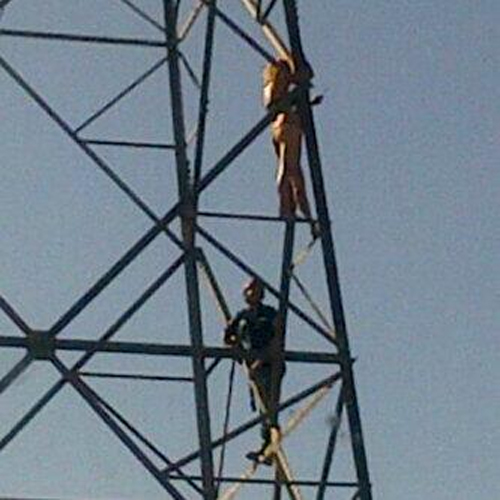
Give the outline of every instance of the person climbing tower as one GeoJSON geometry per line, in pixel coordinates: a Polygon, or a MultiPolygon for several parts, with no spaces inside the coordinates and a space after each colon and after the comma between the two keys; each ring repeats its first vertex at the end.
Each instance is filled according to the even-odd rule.
{"type": "Polygon", "coordinates": [[[276,309],[263,303],[265,293],[263,285],[258,279],[253,278],[243,286],[243,294],[247,307],[238,312],[234,318],[228,324],[224,332],[224,340],[225,344],[243,349],[248,355],[245,360],[251,382],[258,393],[254,395],[251,390],[251,406],[254,411],[257,407],[263,417],[261,429],[262,445],[258,450],[249,452],[246,456],[251,460],[269,465],[273,462],[264,455],[266,448],[271,444],[273,432],[279,434],[277,408],[279,401],[281,384],[285,371],[285,364],[282,357],[278,356],[278,313],[276,309]],[[273,370],[277,378],[273,384],[273,370]]]}
{"type": "MultiPolygon", "coordinates": [[[[292,105],[288,110],[278,113],[271,124],[272,140],[277,159],[277,182],[279,197],[279,215],[287,220],[293,218],[299,209],[310,222],[313,239],[319,237],[319,226],[313,221],[307,195],[304,177],[300,163],[303,132],[301,120],[296,106],[292,105]]],[[[295,64],[291,59],[279,58],[267,64],[263,72],[263,104],[268,108],[284,97],[289,92],[291,85],[298,85],[311,79],[313,75],[311,68],[305,63],[295,64]]]]}

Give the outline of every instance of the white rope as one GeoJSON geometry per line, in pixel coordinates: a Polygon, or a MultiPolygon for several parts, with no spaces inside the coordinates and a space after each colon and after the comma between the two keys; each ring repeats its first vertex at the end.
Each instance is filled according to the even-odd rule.
{"type": "MultiPolygon", "coordinates": [[[[268,458],[273,455],[278,459],[280,468],[288,482],[293,482],[293,477],[291,469],[285,454],[280,444],[282,438],[280,436],[277,441],[268,447],[263,453],[265,458],[268,458]]],[[[232,500],[244,485],[247,479],[252,478],[261,462],[253,462],[240,477],[238,482],[228,489],[227,489],[225,493],[218,498],[218,500],[232,500]]],[[[295,500],[304,500],[298,487],[293,484],[288,485],[295,500]]]]}
{"type": "Polygon", "coordinates": [[[329,385],[319,389],[313,396],[309,402],[301,408],[294,412],[292,416],[288,421],[282,434],[282,440],[286,437],[304,420],[319,403],[328,393],[333,386],[329,385]]]}
{"type": "Polygon", "coordinates": [[[291,267],[291,269],[293,269],[304,262],[307,257],[311,251],[318,238],[314,238],[307,244],[305,248],[304,248],[297,254],[293,260],[291,267]]]}
{"type": "MultiPolygon", "coordinates": [[[[290,435],[292,431],[296,429],[320,402],[329,392],[338,379],[333,379],[329,384],[317,390],[309,401],[302,407],[296,410],[285,426],[284,431],[279,435],[277,440],[264,450],[263,454],[265,459],[274,455],[278,458],[279,463],[287,481],[293,481],[292,473],[286,456],[282,448],[281,443],[284,439],[290,435]]],[[[239,491],[244,485],[246,480],[250,479],[255,473],[260,463],[258,462],[253,462],[240,477],[240,482],[227,489],[225,493],[218,498],[218,500],[232,500],[239,491]]],[[[293,488],[293,493],[298,500],[303,498],[300,491],[296,485],[289,485],[293,488]]],[[[250,381],[251,387],[256,384],[250,381]]],[[[259,395],[260,405],[262,403],[259,395]]]]}
{"type": "MultiPolygon", "coordinates": [[[[293,481],[292,471],[291,470],[286,456],[281,446],[279,444],[275,453],[279,461],[280,470],[284,475],[286,480],[290,482],[293,481]]],[[[296,484],[287,484],[286,486],[290,493],[292,497],[296,500],[304,500],[300,490],[296,484]]]]}
{"type": "Polygon", "coordinates": [[[178,34],[178,42],[182,42],[187,36],[194,25],[198,17],[204,6],[204,2],[201,0],[199,0],[197,5],[194,7],[189,16],[181,28],[178,34]]]}
{"type": "Polygon", "coordinates": [[[255,473],[259,464],[257,462],[253,462],[247,469],[240,477],[240,481],[228,489],[226,491],[224,494],[218,497],[218,500],[232,500],[239,491],[243,486],[245,484],[244,481],[250,479],[255,473]]]}
{"type": "MultiPolygon", "coordinates": [[[[274,27],[267,19],[258,23],[261,25],[264,34],[273,47],[279,55],[279,56],[287,61],[294,67],[292,55],[290,51],[274,27]]],[[[258,7],[255,0],[242,0],[243,4],[253,18],[258,21],[258,7]]]]}
{"type": "MultiPolygon", "coordinates": [[[[293,474],[285,454],[280,444],[282,439],[281,435],[274,436],[272,432],[272,444],[266,448],[263,453],[265,459],[274,456],[278,459],[278,464],[286,479],[289,483],[293,481],[293,474]]],[[[236,494],[244,485],[244,480],[248,479],[254,475],[260,463],[256,461],[240,477],[240,482],[234,485],[226,491],[223,495],[219,497],[219,500],[232,500],[236,494]]],[[[253,393],[261,414],[266,413],[266,409],[263,401],[257,386],[250,376],[246,365],[243,365],[245,374],[248,378],[249,384],[253,393]]],[[[296,485],[290,485],[290,492],[295,500],[304,500],[299,489],[296,485]]]]}

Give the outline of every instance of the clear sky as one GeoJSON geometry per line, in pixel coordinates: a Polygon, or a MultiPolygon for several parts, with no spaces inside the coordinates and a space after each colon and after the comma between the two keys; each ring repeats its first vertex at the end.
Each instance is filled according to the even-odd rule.
{"type": "MultiPolygon", "coordinates": [[[[355,371],[366,449],[375,498],[386,500],[468,500],[500,498],[499,363],[500,296],[499,49],[500,4],[494,0],[303,0],[298,2],[305,50],[315,73],[315,91],[326,97],[315,113],[350,342],[356,360],[355,371]]],[[[4,72],[0,71],[1,180],[0,185],[0,292],[33,328],[49,328],[152,224],[4,72]]],[[[166,495],[67,386],[0,455],[0,497],[117,499],[161,499],[166,495]]],[[[99,46],[0,37],[0,53],[74,129],[164,55],[164,48],[99,46]]],[[[259,98],[263,59],[218,23],[204,167],[205,171],[264,114],[259,98]]],[[[162,40],[162,34],[120,0],[13,0],[0,19],[1,29],[24,29],[162,40]]],[[[195,413],[186,386],[90,379],[89,383],[174,457],[189,452],[195,413]]],[[[165,65],[134,92],[80,133],[87,139],[173,142],[165,65]]],[[[201,198],[201,209],[276,215],[274,160],[268,134],[264,133],[201,198]]],[[[62,333],[62,337],[96,339],[180,253],[166,238],[160,238],[62,333]]],[[[143,151],[95,146],[95,150],[160,216],[174,203],[177,191],[172,153],[164,150],[143,151]]],[[[121,340],[187,342],[183,276],[179,272],[117,336],[121,340]]],[[[280,224],[254,224],[204,219],[202,225],[250,262],[274,284],[278,285],[282,235],[280,224]]],[[[51,365],[38,361],[0,397],[0,433],[2,437],[58,377],[51,365]]],[[[327,434],[326,420],[333,397],[311,416],[286,448],[296,471],[311,475],[327,434]]],[[[97,358],[87,369],[187,376],[191,366],[183,360],[97,358]]],[[[243,276],[207,246],[207,252],[234,312],[241,304],[239,289],[243,276]]],[[[324,292],[320,255],[316,249],[299,273],[321,303],[324,292]]],[[[220,425],[228,372],[216,373],[209,389],[215,427],[220,425]]],[[[197,73],[201,73],[203,16],[182,48],[197,73]]],[[[219,346],[221,323],[207,293],[203,296],[206,343],[219,346]]],[[[259,439],[256,432],[228,448],[228,468],[237,475],[246,467],[241,455],[259,439]]],[[[323,340],[305,336],[303,324],[291,318],[290,347],[325,349],[323,340]]],[[[286,376],[285,395],[324,372],[293,367],[286,376]]],[[[343,430],[331,479],[349,478],[347,436],[343,430]]],[[[219,5],[252,33],[259,34],[237,0],[219,0],[219,5]]],[[[191,131],[197,112],[194,86],[184,70],[187,130],[191,131]]],[[[238,375],[233,420],[248,417],[245,382],[238,375]]],[[[162,24],[162,0],[137,0],[133,3],[162,24]]],[[[0,350],[0,377],[23,355],[22,351],[0,350]]],[[[2,313],[0,333],[21,335],[2,313]]],[[[196,2],[184,1],[182,19],[196,2]]],[[[306,241],[306,229],[299,233],[299,247],[306,241]]],[[[255,498],[247,487],[239,498],[255,498]]],[[[70,365],[75,355],[61,356],[70,365]]]]}

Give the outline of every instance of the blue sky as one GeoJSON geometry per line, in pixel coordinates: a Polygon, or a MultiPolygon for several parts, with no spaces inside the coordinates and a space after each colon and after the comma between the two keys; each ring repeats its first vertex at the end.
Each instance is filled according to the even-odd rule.
{"type": "MultiPolygon", "coordinates": [[[[500,274],[498,205],[500,197],[499,150],[499,4],[491,0],[420,1],[302,0],[299,4],[304,47],[315,72],[315,91],[326,96],[315,112],[350,341],[356,361],[355,372],[370,473],[376,499],[494,499],[500,495],[497,477],[500,455],[498,369],[500,274]]],[[[151,223],[4,73],[0,73],[2,157],[0,257],[1,293],[33,328],[47,328],[150,227],[151,223]]],[[[161,490],[67,386],[0,455],[1,496],[73,498],[165,498],[161,490]]],[[[1,37],[0,53],[74,127],[164,55],[162,48],[103,48],[1,37]]],[[[264,61],[218,24],[204,169],[209,167],[261,117],[260,74],[264,61]]],[[[100,35],[161,39],[161,33],[117,0],[31,2],[14,0],[2,16],[0,28],[50,30],[100,35]]],[[[189,451],[194,417],[188,391],[182,386],[89,380],[97,389],[174,456],[189,451]]],[[[275,215],[277,207],[272,150],[265,132],[201,198],[201,209],[275,215]]],[[[120,104],[82,131],[83,137],[158,142],[172,141],[165,66],[120,104]]],[[[156,240],[130,268],[62,333],[65,338],[96,338],[180,252],[166,238],[156,240]]],[[[175,201],[177,190],[171,152],[95,148],[158,215],[175,201]]],[[[160,341],[187,342],[182,274],[178,274],[118,335],[117,339],[160,341]]],[[[206,220],[202,224],[256,266],[273,283],[279,283],[280,226],[206,220]]],[[[2,436],[58,375],[41,361],[25,372],[1,398],[2,436]]],[[[295,470],[311,475],[327,431],[326,421],[333,399],[319,407],[286,447],[295,470]]],[[[188,362],[100,357],[94,360],[91,369],[187,375],[188,362]]],[[[212,249],[206,249],[234,312],[241,304],[239,289],[243,274],[227,265],[212,249]]],[[[324,307],[324,288],[319,250],[315,249],[299,273],[324,307]]],[[[203,297],[206,343],[220,344],[220,320],[206,293],[203,297]]],[[[196,68],[200,68],[204,20],[199,20],[183,50],[196,68]]],[[[298,348],[325,348],[292,318],[288,342],[298,348]]],[[[241,454],[258,439],[256,433],[228,448],[229,468],[237,475],[245,465],[241,454]]],[[[349,476],[349,446],[344,432],[331,476],[337,479],[349,476]]],[[[285,394],[325,372],[295,368],[286,375],[285,394]]],[[[223,406],[227,374],[221,371],[210,386],[213,409],[223,406]]],[[[251,32],[259,35],[237,0],[218,2],[251,32]]],[[[184,73],[187,129],[196,117],[195,88],[184,73]]],[[[239,375],[233,419],[248,417],[245,383],[239,375]]],[[[161,23],[161,1],[143,0],[135,2],[161,23]]],[[[1,374],[8,370],[23,353],[0,350],[1,374]]],[[[20,334],[3,314],[0,328],[7,336],[20,334]]],[[[298,233],[299,247],[306,242],[306,230],[298,233]]],[[[252,488],[246,488],[240,498],[252,498],[252,488]]],[[[74,355],[61,356],[69,365],[74,355]]],[[[214,427],[221,423],[214,410],[214,427]]]]}

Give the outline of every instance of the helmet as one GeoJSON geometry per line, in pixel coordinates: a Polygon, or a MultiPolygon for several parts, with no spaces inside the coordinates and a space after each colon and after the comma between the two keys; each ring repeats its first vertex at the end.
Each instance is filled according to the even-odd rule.
{"type": "Polygon", "coordinates": [[[244,284],[243,289],[243,294],[246,295],[248,291],[255,291],[259,294],[259,298],[261,301],[264,297],[265,292],[263,284],[261,280],[255,277],[254,277],[244,284]]]}

